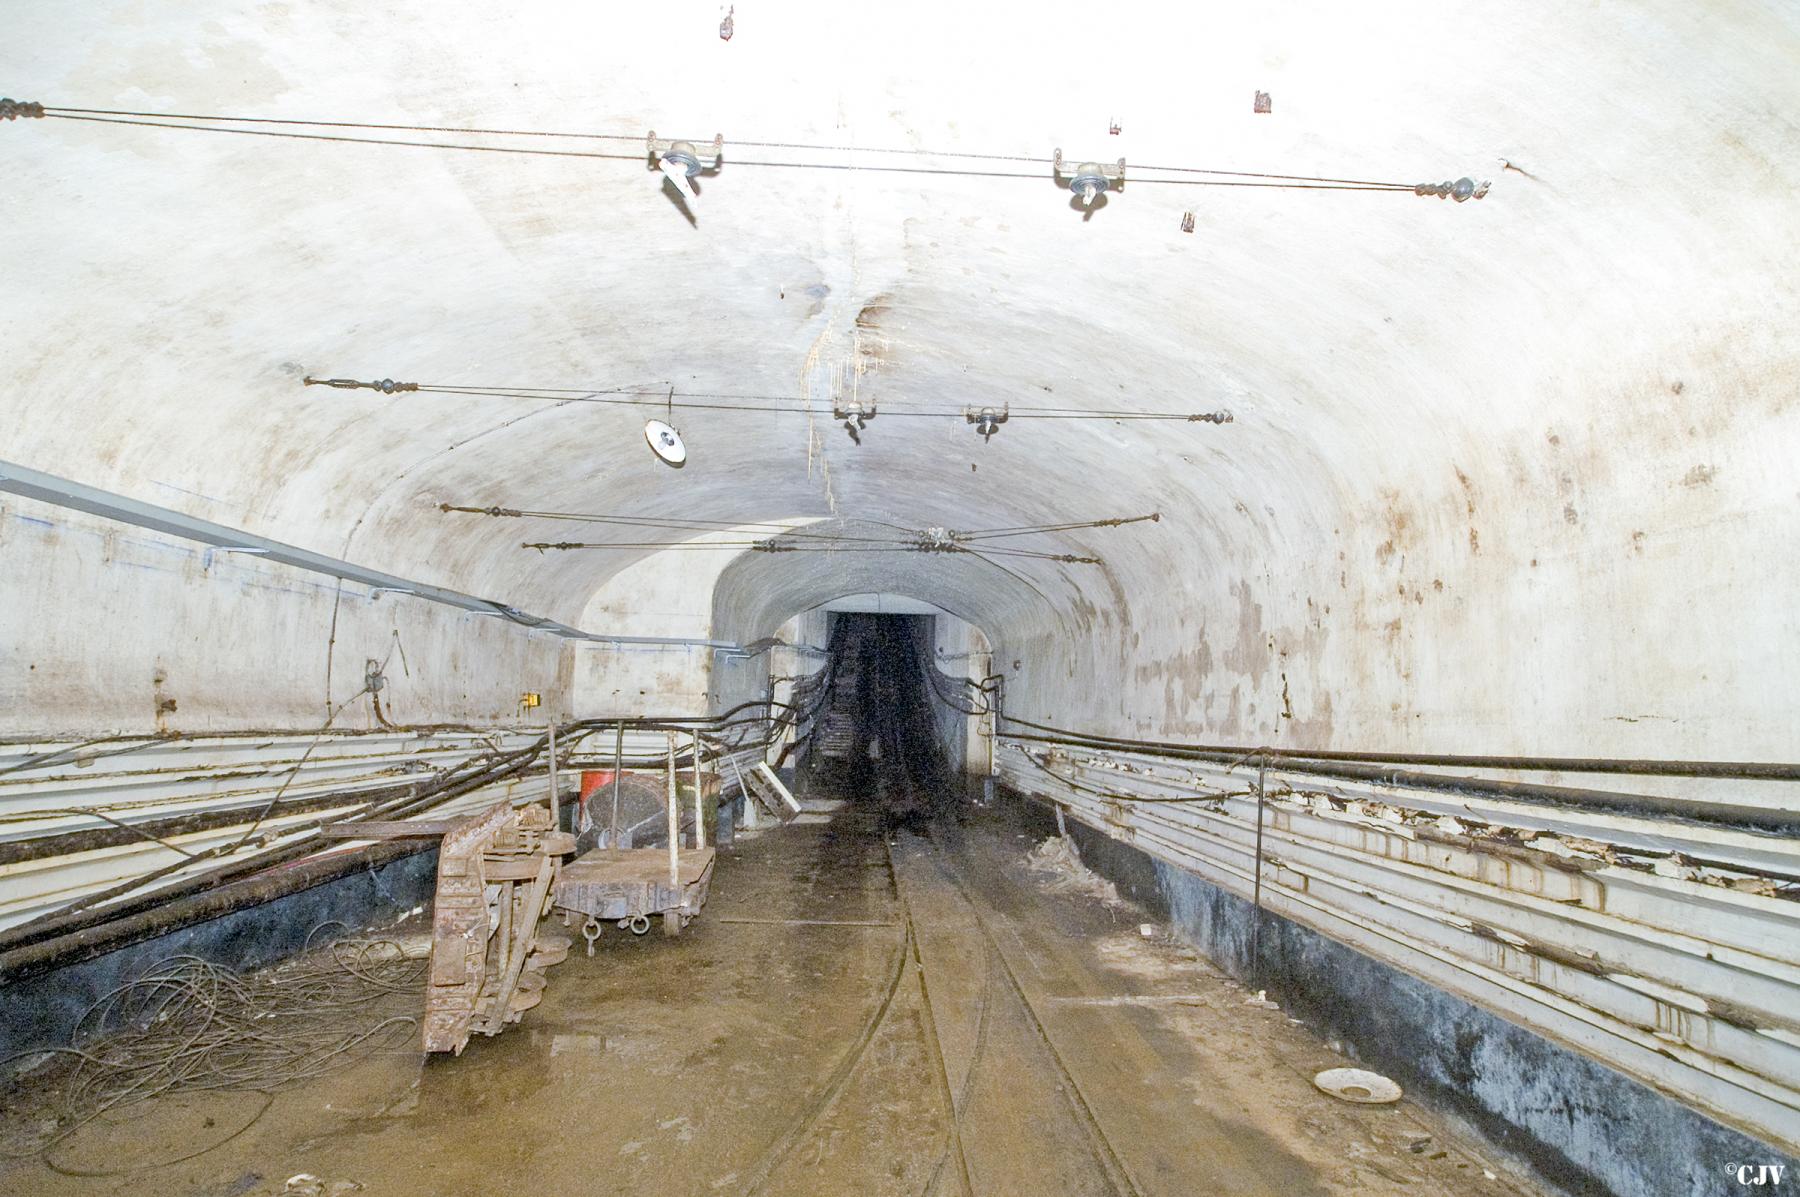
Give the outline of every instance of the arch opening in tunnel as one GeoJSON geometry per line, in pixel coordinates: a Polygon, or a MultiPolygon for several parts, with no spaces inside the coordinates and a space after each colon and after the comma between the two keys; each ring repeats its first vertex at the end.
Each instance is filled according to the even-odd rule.
{"type": "Polygon", "coordinates": [[[993,730],[979,704],[986,696],[969,678],[969,662],[985,654],[947,650],[971,643],[967,627],[949,615],[850,610],[827,611],[827,654],[822,666],[826,693],[799,764],[805,786],[819,785],[895,820],[919,824],[956,809],[974,773],[987,771],[987,737],[993,730]]]}

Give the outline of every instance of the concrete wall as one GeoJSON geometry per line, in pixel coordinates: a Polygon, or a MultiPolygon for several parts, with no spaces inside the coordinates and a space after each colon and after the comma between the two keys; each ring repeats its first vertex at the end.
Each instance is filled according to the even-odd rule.
{"type": "Polygon", "coordinates": [[[362,691],[368,660],[383,662],[382,710],[392,722],[510,724],[568,713],[563,639],[518,625],[393,593],[372,598],[368,589],[238,554],[206,553],[199,545],[9,495],[0,504],[0,735],[19,737],[317,727],[342,703],[333,727],[377,728],[376,712],[362,691]],[[524,691],[541,693],[545,706],[528,714],[519,705],[524,691]]]}
{"type": "Polygon", "coordinates": [[[992,731],[991,718],[967,715],[956,707],[976,708],[962,681],[971,679],[978,683],[988,674],[991,658],[986,637],[980,630],[953,616],[940,615],[933,618],[931,636],[921,663],[924,668],[936,670],[941,676],[939,683],[943,693],[928,694],[953,776],[966,779],[986,776],[989,772],[989,741],[992,731]]]}
{"type": "Polygon", "coordinates": [[[1800,528],[1789,460],[1800,439],[1800,407],[1792,403],[1796,362],[1732,363],[1729,334],[1670,333],[1667,353],[1617,379],[1600,370],[1567,376],[1551,361],[1534,382],[1583,409],[1579,418],[1496,411],[1478,432],[1454,432],[1429,456],[1411,454],[1373,429],[1345,434],[1372,466],[1336,479],[1328,496],[1303,479],[1216,519],[1234,549],[1210,564],[1121,577],[1129,602],[1098,599],[1080,614],[1081,632],[1009,630],[1012,712],[1028,718],[1121,735],[1319,748],[1613,756],[1791,760],[1800,678],[1792,650],[1800,634],[1786,563],[1800,559],[1800,528]],[[1087,677],[1122,677],[1124,686],[1087,687],[1087,677]],[[1415,467],[1404,481],[1389,473],[1397,457],[1415,467]]]}

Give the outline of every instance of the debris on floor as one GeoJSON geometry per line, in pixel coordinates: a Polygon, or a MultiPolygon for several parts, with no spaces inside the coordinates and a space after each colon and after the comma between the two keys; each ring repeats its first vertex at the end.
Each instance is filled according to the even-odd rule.
{"type": "Polygon", "coordinates": [[[129,1106],[168,1094],[225,1103],[204,1121],[204,1130],[219,1140],[247,1128],[266,1110],[272,1094],[346,1068],[372,1053],[411,1047],[417,1034],[417,1004],[427,967],[422,936],[403,939],[347,937],[260,972],[241,974],[192,956],[175,956],[156,963],[91,1006],[78,1023],[68,1047],[45,1051],[43,1063],[19,1077],[32,1095],[37,1117],[29,1127],[8,1123],[6,1138],[24,1154],[72,1153],[83,1157],[82,1174],[111,1176],[114,1165],[159,1166],[207,1150],[207,1143],[149,1143],[145,1160],[98,1159],[103,1153],[87,1140],[106,1143],[115,1121],[129,1106]],[[226,1125],[241,1107],[249,1112],[228,1131],[226,1125]]]}
{"type": "Polygon", "coordinates": [[[327,1181],[309,1173],[301,1173],[288,1178],[281,1192],[281,1197],[338,1197],[363,1190],[364,1186],[357,1182],[347,1180],[327,1181]]]}
{"type": "Polygon", "coordinates": [[[1366,1070],[1350,1068],[1334,1068],[1319,1072],[1313,1079],[1314,1084],[1322,1091],[1342,1100],[1359,1104],[1389,1104],[1399,1101],[1402,1095],[1401,1087],[1389,1078],[1366,1070]]]}
{"type": "Polygon", "coordinates": [[[1068,837],[1049,837],[1025,854],[1025,862],[1030,871],[1047,876],[1043,887],[1051,893],[1082,895],[1109,905],[1120,905],[1121,899],[1113,882],[1101,878],[1082,863],[1073,839],[1068,837]]]}

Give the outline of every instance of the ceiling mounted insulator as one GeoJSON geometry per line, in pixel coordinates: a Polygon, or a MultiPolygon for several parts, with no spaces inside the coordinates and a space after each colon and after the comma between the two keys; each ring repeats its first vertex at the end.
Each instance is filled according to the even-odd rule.
{"type": "Polygon", "coordinates": [[[833,418],[841,423],[853,442],[857,444],[861,443],[861,431],[866,428],[867,422],[877,415],[874,401],[865,402],[860,399],[833,398],[833,418]]]}
{"type": "Polygon", "coordinates": [[[931,526],[920,531],[918,543],[919,551],[934,552],[950,552],[959,551],[961,538],[959,534],[943,526],[931,526]]]}
{"type": "Polygon", "coordinates": [[[698,192],[693,183],[694,179],[703,173],[716,173],[721,163],[723,144],[722,134],[716,135],[709,149],[710,161],[704,161],[701,152],[693,142],[684,140],[660,140],[652,130],[647,137],[647,149],[652,166],[661,172],[682,196],[691,201],[698,199],[698,192]]]}
{"type": "Polygon", "coordinates": [[[1420,183],[1414,189],[1415,194],[1423,196],[1434,195],[1440,198],[1452,198],[1459,203],[1467,201],[1471,198],[1480,199],[1486,196],[1491,186],[1491,181],[1485,180],[1478,183],[1468,176],[1456,180],[1437,183],[1420,183]]]}
{"type": "Polygon", "coordinates": [[[1053,161],[1054,178],[1071,191],[1086,209],[1093,209],[1097,200],[1110,190],[1123,189],[1126,163],[1122,156],[1113,167],[1104,167],[1092,161],[1082,163],[1071,173],[1065,170],[1062,150],[1057,148],[1053,161]]]}
{"type": "Polygon", "coordinates": [[[1009,406],[999,408],[987,407],[965,409],[965,420],[973,426],[986,443],[1010,417],[1009,406]]]}

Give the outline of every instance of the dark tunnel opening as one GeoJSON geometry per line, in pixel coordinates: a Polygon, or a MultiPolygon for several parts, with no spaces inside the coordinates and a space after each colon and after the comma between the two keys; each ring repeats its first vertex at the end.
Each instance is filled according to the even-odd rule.
{"type": "Polygon", "coordinates": [[[838,613],[833,616],[828,651],[829,695],[813,735],[809,783],[838,792],[853,804],[875,809],[895,823],[921,824],[953,811],[957,798],[945,724],[941,723],[930,677],[936,616],[928,615],[866,613],[838,613]]]}

